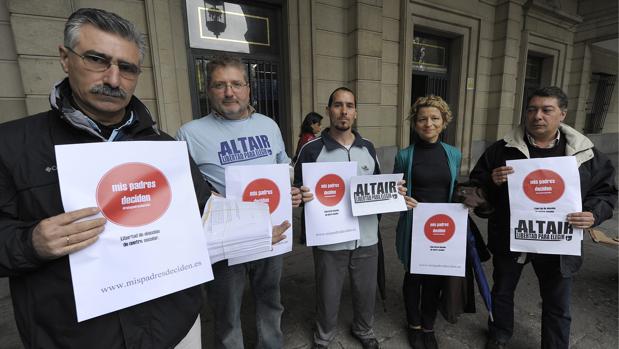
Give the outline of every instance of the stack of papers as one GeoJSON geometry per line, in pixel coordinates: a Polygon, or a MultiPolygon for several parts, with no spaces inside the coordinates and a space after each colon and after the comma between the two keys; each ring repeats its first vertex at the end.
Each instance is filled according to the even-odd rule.
{"type": "Polygon", "coordinates": [[[260,202],[246,202],[236,201],[215,196],[210,197],[203,215],[203,225],[211,263],[215,263],[222,260],[241,257],[257,253],[272,251],[272,228],[269,209],[268,205],[260,202]]]}

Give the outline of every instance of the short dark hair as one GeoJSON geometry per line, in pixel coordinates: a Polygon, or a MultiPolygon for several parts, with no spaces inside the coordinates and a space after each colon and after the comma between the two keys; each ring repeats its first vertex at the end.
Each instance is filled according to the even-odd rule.
{"type": "Polygon", "coordinates": [[[137,30],[134,24],[114,13],[100,9],[92,8],[81,8],[72,13],[65,24],[64,33],[64,46],[73,50],[78,43],[80,31],[83,25],[89,24],[105,32],[114,34],[134,43],[135,43],[139,51],[140,64],[143,60],[146,48],[146,42],[143,34],[137,30]]]}
{"type": "Polygon", "coordinates": [[[546,87],[540,88],[536,90],[528,97],[527,104],[528,105],[533,97],[551,97],[556,98],[558,102],[558,106],[563,110],[567,109],[568,105],[568,98],[564,91],[560,88],[555,86],[550,86],[546,87]]]}
{"type": "Polygon", "coordinates": [[[301,128],[301,134],[305,133],[309,133],[313,132],[313,130],[311,126],[316,123],[320,123],[323,118],[321,115],[315,112],[309,112],[305,117],[302,123],[301,128]]]}
{"type": "Polygon", "coordinates": [[[248,76],[245,64],[239,58],[235,56],[225,55],[220,55],[214,57],[208,61],[207,66],[207,85],[210,86],[212,74],[217,68],[233,67],[237,68],[243,72],[243,76],[246,83],[248,82],[248,76]]]}
{"type": "Polygon", "coordinates": [[[331,107],[333,102],[334,95],[338,92],[341,91],[345,91],[351,93],[353,96],[354,102],[356,107],[356,97],[354,92],[350,89],[342,86],[335,89],[331,94],[329,98],[327,107],[331,107]]]}

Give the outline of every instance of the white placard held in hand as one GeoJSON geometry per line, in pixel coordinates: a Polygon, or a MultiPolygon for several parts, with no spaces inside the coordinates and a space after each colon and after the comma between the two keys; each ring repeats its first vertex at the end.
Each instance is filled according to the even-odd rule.
{"type": "Polygon", "coordinates": [[[314,196],[313,200],[305,204],[306,241],[308,246],[315,246],[326,245],[349,241],[358,240],[360,236],[358,219],[352,215],[348,192],[350,178],[357,174],[357,162],[330,162],[302,163],[303,185],[309,187],[314,196]]]}
{"type": "Polygon", "coordinates": [[[510,251],[525,252],[568,255],[580,255],[583,230],[572,227],[567,221],[567,214],[582,211],[582,203],[580,187],[580,179],[576,159],[572,156],[541,158],[506,161],[506,165],[513,167],[514,173],[508,175],[508,185],[510,209],[510,251]]]}
{"type": "Polygon", "coordinates": [[[189,160],[185,142],[161,141],[150,142],[135,141],[131,142],[106,142],[55,146],[62,201],[66,212],[87,207],[98,206],[107,221],[104,232],[100,235],[98,241],[86,249],[73,253],[69,257],[78,321],[82,321],[191,287],[214,279],[200,219],[200,215],[189,165],[189,160]]]}
{"type": "Polygon", "coordinates": [[[209,200],[203,214],[202,221],[211,263],[263,253],[272,252],[272,228],[269,207],[266,203],[258,202],[244,202],[220,197],[213,195],[209,200]]]}
{"type": "Polygon", "coordinates": [[[352,177],[350,183],[350,197],[353,216],[360,216],[392,212],[406,211],[407,209],[404,197],[398,193],[398,182],[402,180],[403,174],[388,174],[378,175],[356,176],[352,177]]]}
{"type": "Polygon", "coordinates": [[[457,276],[465,277],[466,245],[468,210],[464,205],[452,203],[420,203],[413,210],[413,217],[411,247],[411,257],[410,272],[418,274],[457,276]]]}
{"type": "Polygon", "coordinates": [[[268,204],[271,215],[271,224],[278,225],[286,220],[292,224],[284,233],[286,238],[274,245],[271,251],[228,259],[228,264],[233,265],[283,254],[291,251],[293,238],[291,189],[289,164],[270,164],[268,165],[231,166],[225,168],[226,198],[251,202],[256,201],[268,204]]]}

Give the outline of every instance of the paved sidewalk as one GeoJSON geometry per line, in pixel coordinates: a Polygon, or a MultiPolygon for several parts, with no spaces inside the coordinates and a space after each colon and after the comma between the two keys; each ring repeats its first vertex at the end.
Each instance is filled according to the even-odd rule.
{"type": "MultiPolygon", "coordinates": [[[[584,244],[585,263],[574,281],[572,301],[572,329],[571,338],[572,348],[597,349],[618,347],[618,249],[594,244],[587,235],[584,244]]],[[[284,274],[281,287],[285,311],[282,323],[285,336],[285,347],[293,349],[311,348],[314,313],[315,286],[313,272],[313,260],[311,249],[295,243],[294,251],[285,257],[284,274]]],[[[383,348],[409,348],[405,330],[405,315],[401,293],[402,279],[404,270],[396,256],[394,241],[397,214],[385,214],[380,222],[385,246],[387,299],[384,305],[379,300],[376,307],[375,331],[383,348]]],[[[515,320],[515,335],[509,347],[523,349],[540,347],[541,301],[536,277],[531,267],[527,266],[523,272],[516,295],[515,320]]],[[[456,325],[449,324],[439,315],[435,326],[440,347],[446,349],[484,348],[485,342],[487,313],[480,297],[476,294],[477,314],[463,314],[456,325]]],[[[352,317],[352,309],[349,288],[345,286],[339,318],[338,335],[329,348],[362,348],[348,332],[352,317]]],[[[243,319],[246,347],[253,348],[255,335],[250,294],[246,293],[245,305],[249,305],[243,310],[243,319]]],[[[212,320],[207,307],[203,314],[204,346],[212,349],[212,320]]],[[[603,224],[602,229],[611,236],[617,236],[618,221],[616,212],[613,219],[603,224]]],[[[489,260],[485,265],[486,274],[491,282],[492,266],[489,260]]],[[[476,219],[480,228],[485,236],[486,225],[484,220],[476,219]]]]}
{"type": "MultiPolygon", "coordinates": [[[[585,236],[584,249],[585,261],[581,270],[575,278],[572,300],[572,331],[571,338],[572,348],[597,349],[618,348],[618,249],[597,245],[585,236]]],[[[293,252],[286,256],[282,286],[282,294],[285,310],[283,321],[286,348],[310,348],[314,315],[314,292],[313,259],[310,248],[296,244],[293,252]]],[[[381,227],[385,244],[387,299],[383,307],[382,301],[377,303],[376,312],[375,331],[383,348],[408,348],[405,329],[405,318],[401,293],[401,284],[404,271],[395,254],[394,241],[397,214],[388,214],[383,216],[381,227]]],[[[509,347],[523,349],[540,348],[540,326],[541,304],[537,282],[531,267],[526,266],[516,294],[515,323],[515,335],[509,347]]],[[[442,349],[484,348],[487,312],[481,300],[477,295],[477,314],[463,314],[456,325],[447,324],[439,314],[436,326],[438,340],[442,349]]],[[[0,278],[0,348],[21,348],[14,322],[7,278],[0,278]]],[[[345,287],[339,319],[339,333],[330,348],[362,348],[348,333],[352,314],[349,288],[345,287]]],[[[252,348],[255,342],[252,301],[247,297],[243,311],[243,317],[246,348],[252,348]]],[[[212,318],[207,305],[203,312],[203,348],[212,348],[212,318]]],[[[618,220],[615,212],[615,218],[605,223],[602,227],[610,236],[617,236],[618,220]]],[[[485,262],[486,274],[491,277],[491,263],[485,262]]],[[[485,222],[480,222],[479,226],[485,233],[485,222]]],[[[300,223],[295,218],[295,227],[300,223]]]]}

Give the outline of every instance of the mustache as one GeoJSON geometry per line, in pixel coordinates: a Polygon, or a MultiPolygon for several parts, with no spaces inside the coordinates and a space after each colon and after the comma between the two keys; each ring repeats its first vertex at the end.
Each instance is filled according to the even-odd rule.
{"type": "Polygon", "coordinates": [[[127,97],[127,92],[122,89],[123,88],[118,87],[114,88],[108,85],[104,84],[100,85],[97,85],[92,87],[89,92],[94,94],[98,94],[113,97],[119,98],[123,98],[123,99],[127,97]]]}

